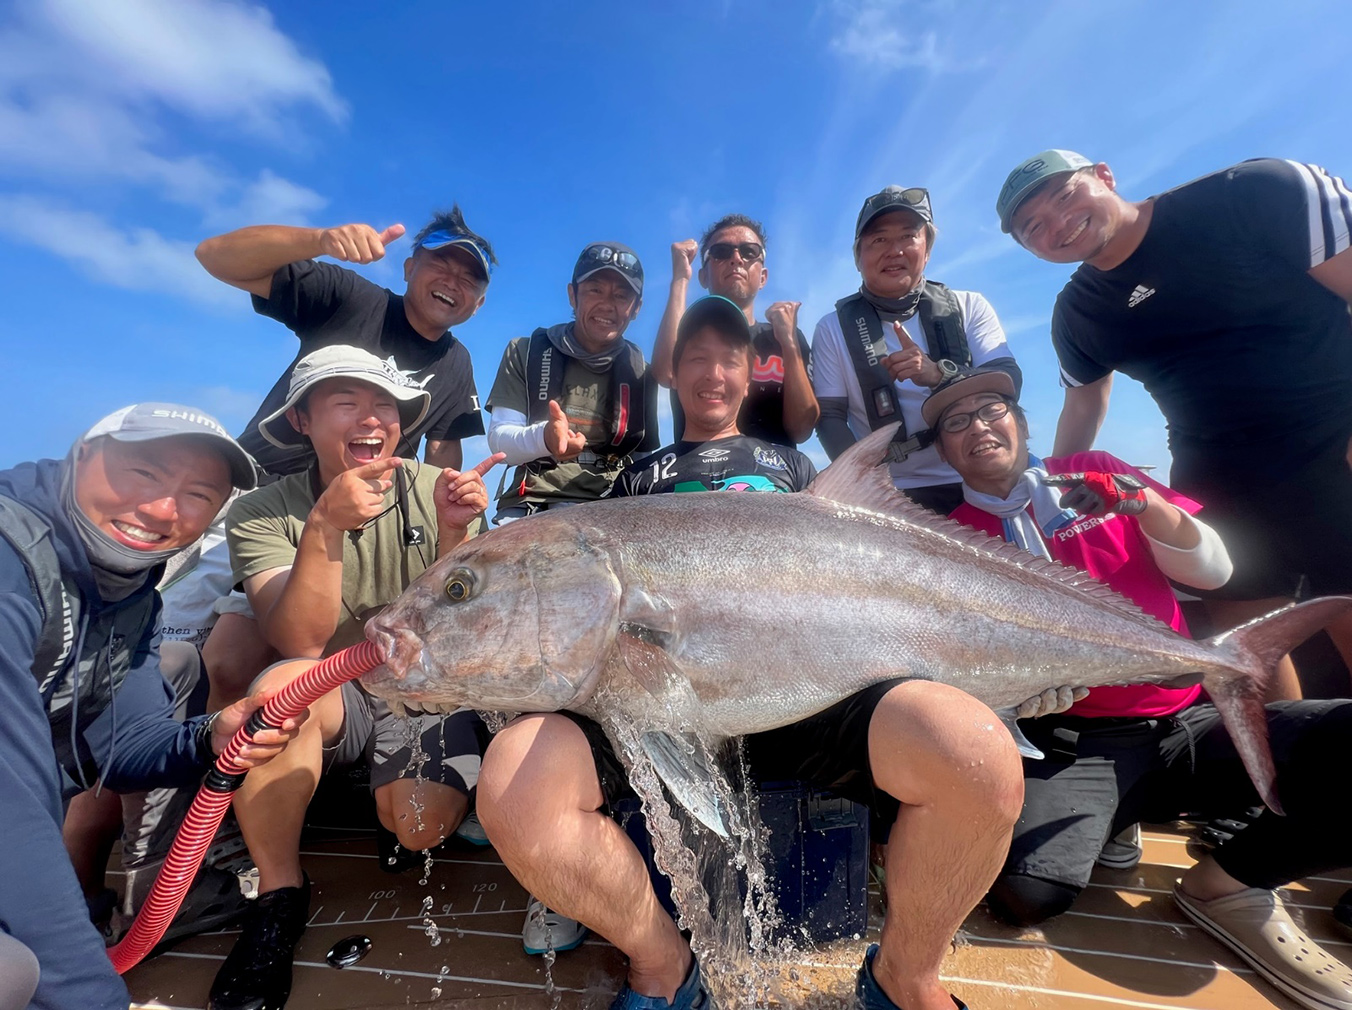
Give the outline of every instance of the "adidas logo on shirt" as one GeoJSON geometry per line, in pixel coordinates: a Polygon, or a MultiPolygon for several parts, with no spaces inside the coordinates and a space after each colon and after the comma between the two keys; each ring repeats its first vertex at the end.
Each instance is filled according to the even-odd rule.
{"type": "Polygon", "coordinates": [[[1137,285],[1129,297],[1128,307],[1133,308],[1137,306],[1156,292],[1154,288],[1149,288],[1144,285],[1137,285]]]}

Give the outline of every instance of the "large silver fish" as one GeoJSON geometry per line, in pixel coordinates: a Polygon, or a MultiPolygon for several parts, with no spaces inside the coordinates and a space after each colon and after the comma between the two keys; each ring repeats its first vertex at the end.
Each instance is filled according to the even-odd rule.
{"type": "Polygon", "coordinates": [[[710,826],[723,830],[702,771],[681,734],[728,737],[765,731],[801,720],[882,679],[903,676],[950,683],[992,707],[1014,731],[1013,708],[1049,687],[1202,682],[1215,702],[1263,800],[1279,810],[1261,698],[1275,661],[1351,605],[1344,596],[1312,600],[1205,641],[1188,640],[1083,573],[1035,558],[1015,547],[920,509],[895,491],[879,463],[892,433],[889,427],[857,443],[800,494],[695,493],[632,498],[575,506],[502,527],[460,546],[435,564],[366,629],[386,663],[362,678],[365,687],[393,704],[431,710],[461,706],[518,712],[568,709],[592,716],[613,732],[617,724],[646,727],[642,745],[677,798],[710,826]]]}

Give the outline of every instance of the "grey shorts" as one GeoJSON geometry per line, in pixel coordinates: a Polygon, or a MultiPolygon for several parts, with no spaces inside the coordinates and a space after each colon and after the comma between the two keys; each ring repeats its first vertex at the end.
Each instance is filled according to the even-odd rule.
{"type": "Polygon", "coordinates": [[[444,784],[468,795],[475,787],[488,734],[483,722],[473,710],[461,709],[449,715],[422,715],[399,718],[391,712],[386,702],[367,693],[355,682],[349,681],[340,688],[344,709],[343,723],[337,738],[324,747],[324,770],[354,764],[364,757],[371,767],[370,785],[373,790],[401,778],[416,779],[419,770],[411,763],[412,743],[416,736],[427,759],[420,770],[423,780],[444,784]]]}

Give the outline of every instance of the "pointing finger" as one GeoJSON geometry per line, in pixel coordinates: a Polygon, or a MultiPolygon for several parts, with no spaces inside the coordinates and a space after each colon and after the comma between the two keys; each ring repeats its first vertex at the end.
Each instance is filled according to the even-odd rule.
{"type": "Polygon", "coordinates": [[[472,468],[473,472],[478,473],[481,477],[486,475],[492,468],[506,459],[506,454],[499,452],[487,458],[472,468]]]}
{"type": "Polygon", "coordinates": [[[369,479],[378,478],[402,465],[402,458],[393,456],[372,461],[355,469],[350,472],[360,479],[369,479]]]}
{"type": "Polygon", "coordinates": [[[907,350],[918,349],[918,345],[909,337],[900,320],[893,322],[894,331],[898,338],[902,350],[907,350]]]}

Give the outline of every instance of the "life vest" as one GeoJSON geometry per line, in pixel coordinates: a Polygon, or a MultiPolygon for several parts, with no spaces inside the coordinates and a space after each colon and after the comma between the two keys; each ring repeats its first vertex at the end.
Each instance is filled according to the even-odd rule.
{"type": "MultiPolygon", "coordinates": [[[[933,440],[929,429],[908,435],[893,379],[881,360],[888,355],[883,324],[877,311],[859,292],[835,303],[843,339],[860,385],[870,431],[900,421],[900,427],[889,449],[888,460],[899,461],[911,453],[928,446],[933,440]]],[[[971,366],[972,358],[959,305],[952,291],[938,282],[925,279],[918,303],[917,315],[932,360],[948,359],[964,369],[971,366]]]]}
{"type": "MultiPolygon", "coordinates": [[[[604,446],[596,445],[591,448],[596,454],[621,458],[631,455],[645,439],[646,397],[644,374],[646,365],[641,349],[625,339],[625,347],[616,357],[610,369],[609,398],[607,425],[610,436],[604,446]]],[[[546,329],[540,327],[532,333],[527,355],[526,382],[529,408],[528,417],[532,424],[549,419],[549,400],[563,402],[565,365],[568,359],[550,340],[546,329]]]]}

